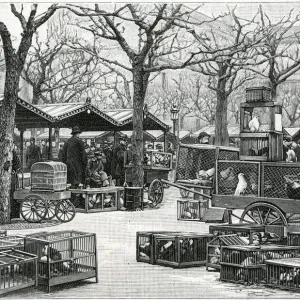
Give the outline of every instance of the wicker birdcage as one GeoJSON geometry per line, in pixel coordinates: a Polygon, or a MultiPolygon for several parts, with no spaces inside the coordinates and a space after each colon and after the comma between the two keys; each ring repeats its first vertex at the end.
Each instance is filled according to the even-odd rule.
{"type": "Polygon", "coordinates": [[[185,233],[180,233],[175,235],[171,234],[162,234],[155,236],[154,240],[155,246],[155,259],[156,263],[160,265],[167,266],[175,268],[181,268],[198,266],[206,264],[206,257],[207,243],[212,240],[213,235],[209,234],[185,233]]]}
{"type": "Polygon", "coordinates": [[[261,246],[224,246],[221,250],[221,260],[220,258],[221,272],[220,277],[221,281],[226,281],[230,282],[247,284],[260,283],[266,283],[266,265],[265,261],[269,259],[280,259],[298,257],[299,253],[299,247],[295,246],[269,245],[263,245],[261,246]]]}
{"type": "Polygon", "coordinates": [[[0,269],[0,295],[6,294],[6,293],[18,290],[32,286],[37,286],[37,256],[17,250],[13,249],[9,249],[7,250],[0,250],[0,262],[1,260],[0,269]]]}
{"type": "Polygon", "coordinates": [[[60,162],[56,162],[50,161],[52,162],[38,162],[32,165],[31,170],[31,188],[34,192],[36,190],[51,191],[59,191],[66,190],[67,180],[67,167],[64,163],[60,162]]]}
{"type": "Polygon", "coordinates": [[[75,231],[59,231],[57,232],[41,232],[29,235],[25,237],[25,243],[24,248],[26,252],[37,255],[38,259],[38,284],[47,286],[49,293],[51,286],[91,278],[96,278],[96,282],[98,282],[98,268],[97,257],[96,236],[94,233],[90,233],[75,231]]]}
{"type": "Polygon", "coordinates": [[[257,102],[264,101],[266,102],[271,101],[271,88],[263,86],[259,86],[261,87],[254,87],[246,88],[246,101],[249,102],[257,102]]]}

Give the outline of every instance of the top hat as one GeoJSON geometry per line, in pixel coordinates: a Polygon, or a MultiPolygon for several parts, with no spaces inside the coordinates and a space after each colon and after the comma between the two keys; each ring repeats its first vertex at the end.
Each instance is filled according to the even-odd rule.
{"type": "Polygon", "coordinates": [[[72,134],[81,133],[82,132],[78,126],[74,126],[72,129],[71,135],[72,134]]]}

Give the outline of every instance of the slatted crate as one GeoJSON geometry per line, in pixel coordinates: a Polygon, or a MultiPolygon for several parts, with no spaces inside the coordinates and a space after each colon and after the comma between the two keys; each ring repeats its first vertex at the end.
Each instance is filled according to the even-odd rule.
{"type": "Polygon", "coordinates": [[[300,232],[298,231],[291,231],[287,233],[287,244],[290,246],[300,246],[300,232]]]}
{"type": "Polygon", "coordinates": [[[155,257],[156,263],[160,265],[167,266],[175,268],[181,268],[199,266],[206,264],[206,257],[207,243],[214,237],[210,234],[182,233],[176,235],[164,234],[155,237],[154,241],[155,245],[155,257]]]}
{"type": "Polygon", "coordinates": [[[8,236],[0,237],[0,249],[3,250],[10,249],[12,248],[16,250],[24,251],[24,236],[16,235],[11,235],[13,236],[8,236]]]}
{"type": "Polygon", "coordinates": [[[298,188],[298,178],[300,181],[300,176],[297,175],[300,173],[300,163],[295,163],[278,162],[276,163],[262,163],[262,196],[272,198],[296,199],[300,199],[300,184],[298,188]],[[296,186],[293,187],[294,182],[296,182],[296,186]]]}
{"type": "Polygon", "coordinates": [[[271,90],[269,87],[261,86],[259,87],[254,87],[246,88],[246,101],[251,103],[254,102],[266,101],[265,102],[271,101],[271,90]]]}
{"type": "Polygon", "coordinates": [[[235,234],[231,234],[227,235],[223,235],[217,236],[210,241],[207,245],[207,256],[206,269],[211,268],[215,269],[220,270],[220,258],[221,248],[222,246],[237,245],[246,245],[247,243],[237,235],[235,234]]]}
{"type": "Polygon", "coordinates": [[[51,285],[52,286],[85,279],[95,278],[98,283],[98,268],[97,257],[96,236],[94,233],[90,233],[75,231],[59,231],[57,232],[41,232],[29,235],[25,237],[25,243],[24,248],[26,252],[37,255],[38,259],[38,284],[40,285],[47,286],[47,291],[50,292],[51,285]]]}
{"type": "Polygon", "coordinates": [[[177,219],[183,221],[202,221],[204,217],[207,207],[208,209],[207,201],[199,200],[177,200],[177,219]]]}
{"type": "Polygon", "coordinates": [[[287,290],[295,291],[300,292],[300,258],[299,257],[295,258],[288,258],[277,260],[265,260],[266,266],[266,270],[267,274],[266,279],[266,286],[276,288],[287,290]]]}
{"type": "Polygon", "coordinates": [[[247,183],[247,187],[244,192],[239,194],[239,196],[251,196],[255,197],[260,195],[260,162],[240,161],[222,161],[217,162],[216,192],[217,195],[234,195],[236,191],[237,186],[239,182],[239,174],[243,174],[243,178],[247,183]]]}
{"type": "Polygon", "coordinates": [[[222,247],[220,263],[221,267],[220,279],[223,281],[246,284],[261,283],[266,283],[266,268],[265,261],[268,259],[280,259],[297,257],[299,254],[299,247],[295,246],[269,245],[264,245],[260,246],[226,246],[222,247]]]}
{"type": "Polygon", "coordinates": [[[17,250],[13,249],[8,250],[0,250],[0,295],[32,286],[37,286],[37,256],[17,250]]]}
{"type": "Polygon", "coordinates": [[[239,160],[239,151],[237,148],[223,147],[219,147],[211,145],[188,145],[180,144],[177,159],[176,180],[183,180],[196,179],[198,174],[201,170],[205,171],[210,170],[215,167],[215,163],[217,159],[221,158],[224,160],[232,159],[231,160],[239,160]]]}
{"type": "Polygon", "coordinates": [[[237,235],[242,237],[246,237],[248,240],[247,244],[252,244],[253,242],[253,235],[257,233],[264,233],[265,231],[265,226],[258,224],[222,224],[220,225],[210,225],[209,228],[209,233],[214,234],[214,236],[227,235],[237,234],[237,235]]]}
{"type": "Polygon", "coordinates": [[[154,240],[155,236],[162,234],[167,234],[174,235],[179,234],[179,232],[161,231],[153,231],[149,232],[144,231],[140,232],[136,232],[136,260],[139,262],[144,262],[152,264],[156,264],[155,255],[155,249],[154,240]]]}

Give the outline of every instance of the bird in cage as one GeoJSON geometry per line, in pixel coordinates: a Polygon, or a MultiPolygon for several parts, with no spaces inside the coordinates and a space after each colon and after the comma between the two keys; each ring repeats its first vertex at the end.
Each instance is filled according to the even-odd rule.
{"type": "Polygon", "coordinates": [[[259,120],[257,116],[254,116],[251,121],[250,121],[248,125],[251,132],[255,132],[259,130],[260,125],[259,120]]]}
{"type": "Polygon", "coordinates": [[[239,196],[244,194],[246,190],[247,186],[247,182],[245,178],[243,173],[239,173],[238,176],[238,180],[239,180],[235,191],[234,196],[239,196]]]}
{"type": "Polygon", "coordinates": [[[295,150],[289,149],[286,153],[287,159],[286,157],[286,162],[295,162],[297,161],[295,152],[293,151],[295,150]]]}
{"type": "Polygon", "coordinates": [[[228,168],[220,172],[220,176],[224,179],[227,179],[230,175],[233,170],[233,169],[232,167],[228,167],[228,168]]]}

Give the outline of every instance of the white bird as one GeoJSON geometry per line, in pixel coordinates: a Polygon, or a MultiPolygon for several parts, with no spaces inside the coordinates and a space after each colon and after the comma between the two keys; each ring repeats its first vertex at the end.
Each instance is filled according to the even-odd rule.
{"type": "Polygon", "coordinates": [[[295,153],[293,149],[289,149],[286,153],[287,155],[286,162],[295,162],[297,161],[295,153]]]}
{"type": "Polygon", "coordinates": [[[250,121],[248,125],[251,132],[254,132],[259,130],[260,125],[259,120],[257,116],[254,116],[251,121],[250,121]]]}
{"type": "Polygon", "coordinates": [[[244,193],[247,187],[247,183],[246,181],[243,173],[239,173],[238,176],[238,180],[239,180],[235,191],[234,196],[239,196],[244,193]]]}

